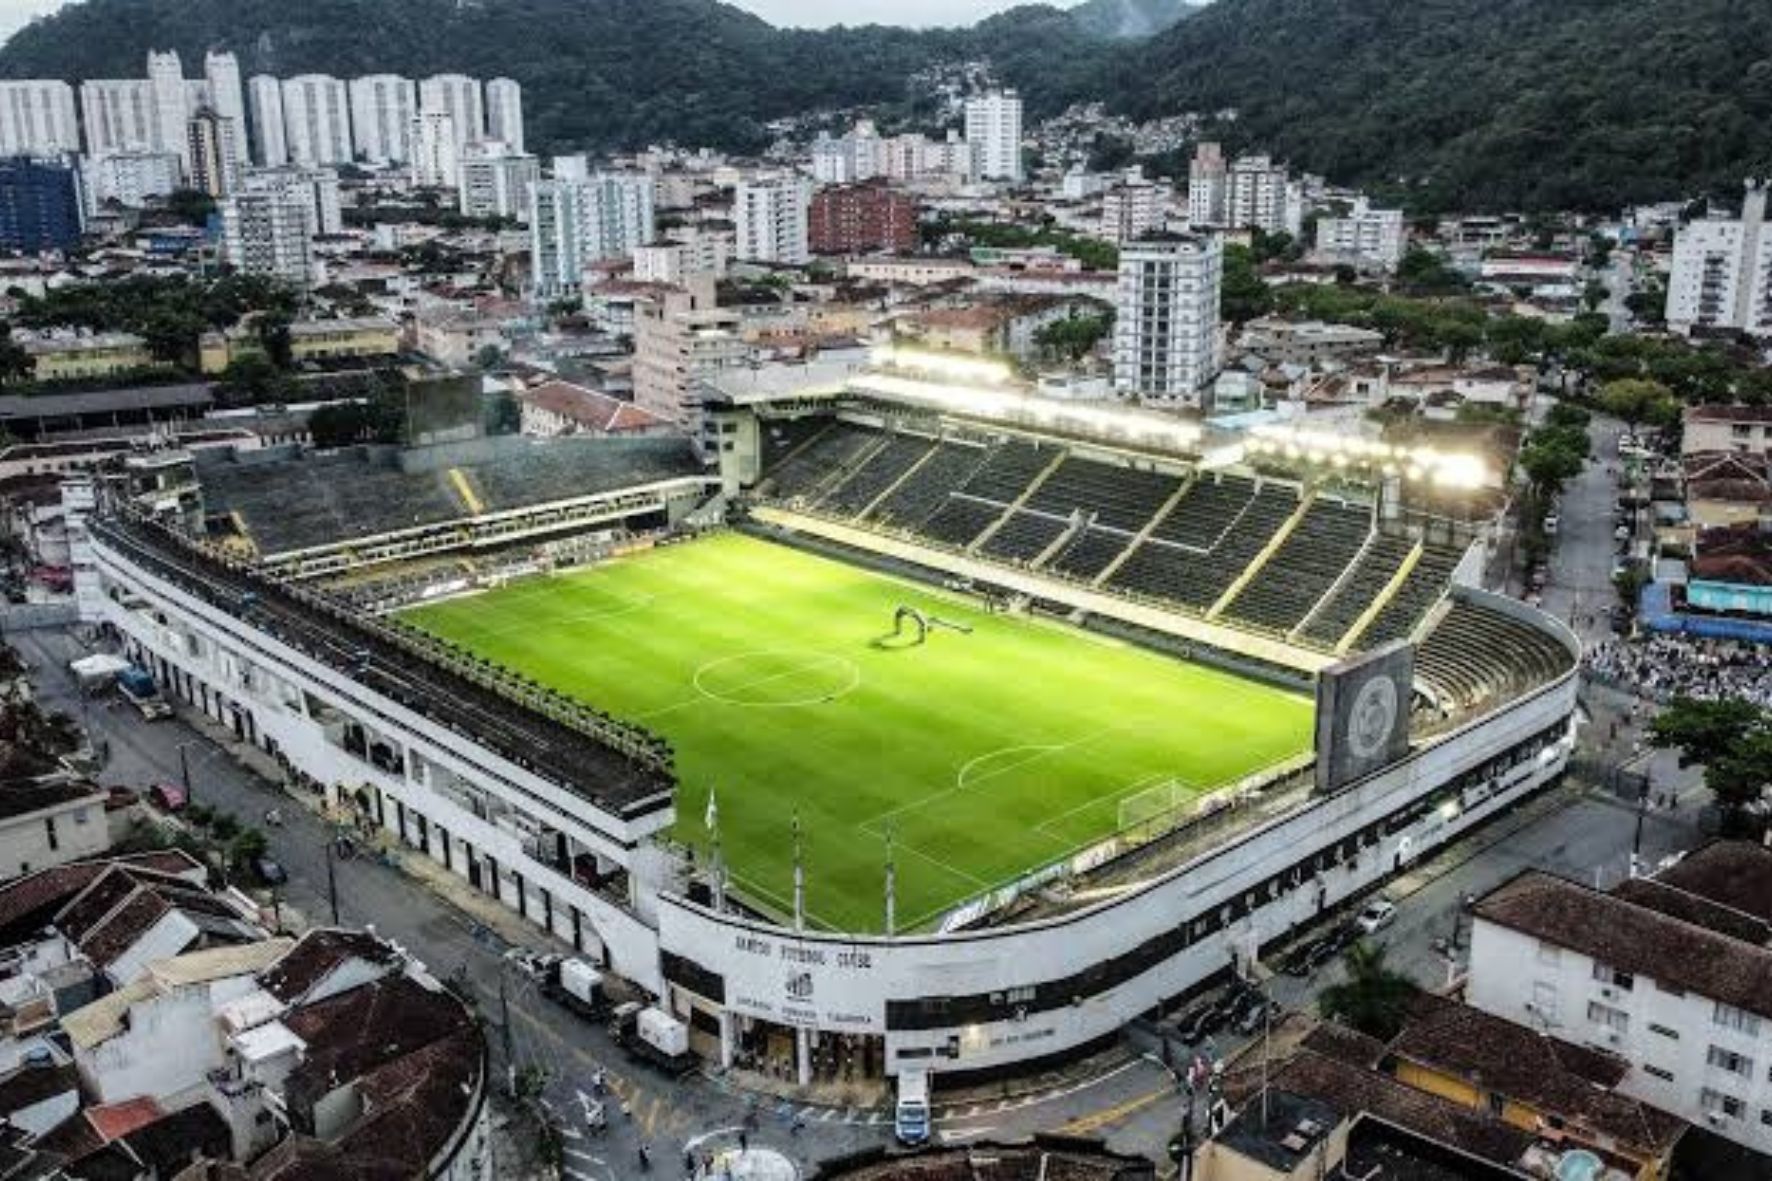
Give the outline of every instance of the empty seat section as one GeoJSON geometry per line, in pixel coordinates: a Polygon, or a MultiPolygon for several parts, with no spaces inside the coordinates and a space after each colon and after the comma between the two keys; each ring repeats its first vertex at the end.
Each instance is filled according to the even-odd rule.
{"type": "Polygon", "coordinates": [[[950,494],[963,484],[987,458],[987,448],[944,442],[938,445],[936,451],[868,515],[870,519],[886,525],[912,529],[920,525],[945,504],[950,494]]]}
{"type": "Polygon", "coordinates": [[[1047,568],[1081,580],[1094,581],[1131,543],[1134,538],[1130,534],[1089,527],[1072,538],[1060,553],[1047,563],[1047,568]]]}
{"type": "Polygon", "coordinates": [[[1018,510],[1010,516],[980,548],[980,552],[991,557],[1024,563],[1031,562],[1051,546],[1062,536],[1068,525],[1064,519],[1018,510]]]}
{"type": "Polygon", "coordinates": [[[1235,477],[1215,478],[1202,475],[1156,527],[1152,535],[1159,540],[1203,550],[1213,547],[1254,496],[1256,487],[1252,481],[1235,477]]]}
{"type": "Polygon", "coordinates": [[[1393,640],[1409,637],[1449,588],[1452,576],[1463,556],[1463,550],[1442,545],[1428,545],[1419,561],[1397,593],[1356,640],[1355,647],[1364,650],[1378,647],[1393,640]]]}
{"type": "Polygon", "coordinates": [[[1028,508],[1067,518],[1074,510],[1094,517],[1097,524],[1133,533],[1140,531],[1180,486],[1180,477],[1115,466],[1101,462],[1070,457],[1048,477],[1030,499],[1028,508]]]}
{"type": "Polygon", "coordinates": [[[1414,543],[1407,538],[1382,535],[1375,538],[1347,578],[1310,620],[1301,633],[1305,639],[1326,646],[1335,646],[1390,583],[1414,549],[1414,543]]]}
{"type": "Polygon", "coordinates": [[[1440,701],[1462,710],[1474,709],[1525,693],[1569,671],[1574,658],[1555,638],[1531,626],[1491,610],[1467,603],[1455,603],[1416,651],[1416,676],[1440,701]]]}
{"type": "Polygon", "coordinates": [[[920,531],[933,540],[960,547],[967,546],[1004,513],[1004,506],[960,495],[953,495],[921,526],[920,531]]]}
{"type": "Polygon", "coordinates": [[[846,515],[858,514],[901,478],[932,448],[932,440],[915,436],[898,435],[892,438],[886,446],[875,453],[827,493],[821,504],[823,508],[846,515]]]}
{"type": "Polygon", "coordinates": [[[838,422],[816,437],[811,443],[789,457],[765,479],[763,492],[781,500],[814,499],[846,474],[865,452],[880,443],[882,437],[878,432],[838,422]]]}
{"type": "Polygon", "coordinates": [[[1279,527],[1297,508],[1296,493],[1290,488],[1268,485],[1252,498],[1216,548],[1206,554],[1154,539],[1148,540],[1123,563],[1108,583],[1113,586],[1172,600],[1202,611],[1214,604],[1272,539],[1279,527]]]}
{"type": "Polygon", "coordinates": [[[1288,632],[1297,625],[1346,571],[1362,549],[1371,527],[1371,509],[1320,499],[1313,502],[1267,564],[1239,593],[1225,611],[1229,616],[1260,627],[1288,632]]]}
{"type": "Polygon", "coordinates": [[[997,501],[1006,505],[1019,499],[1033,480],[1054,458],[1054,453],[1020,441],[1011,441],[993,449],[985,463],[965,484],[961,490],[977,498],[997,501]]]}

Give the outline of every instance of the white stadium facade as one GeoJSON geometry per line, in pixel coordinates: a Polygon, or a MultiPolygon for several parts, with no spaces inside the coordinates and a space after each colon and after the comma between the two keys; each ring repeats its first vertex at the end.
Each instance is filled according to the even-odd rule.
{"type": "Polygon", "coordinates": [[[112,627],[172,695],[232,727],[310,785],[647,992],[690,1024],[698,1051],[727,1065],[759,1028],[794,1041],[802,1082],[829,1039],[861,1039],[884,1074],[928,1068],[938,1080],[1018,1072],[1097,1049],[1135,1017],[1220,979],[1251,955],[1544,787],[1562,774],[1574,742],[1579,644],[1556,619],[1475,587],[1486,523],[1436,518],[1412,506],[1412,481],[1445,489],[1467,480],[1466,460],[1282,432],[1229,436],[1153,415],[960,389],[906,364],[780,394],[707,395],[701,452],[680,441],[559,440],[549,451],[457,448],[441,469],[407,459],[280,458],[245,469],[203,457],[172,476],[142,459],[69,495],[95,501],[76,533],[77,586],[85,619],[112,627]],[[718,908],[660,836],[676,819],[671,753],[644,733],[419,637],[379,613],[496,565],[500,578],[653,541],[718,514],[795,543],[936,579],[963,578],[1235,670],[1319,690],[1317,759],[1240,787],[1237,804],[1080,855],[1064,876],[985,896],[935,928],[885,936],[794,929],[735,899],[718,908]],[[216,541],[216,521],[239,524],[250,545],[216,541]]]}

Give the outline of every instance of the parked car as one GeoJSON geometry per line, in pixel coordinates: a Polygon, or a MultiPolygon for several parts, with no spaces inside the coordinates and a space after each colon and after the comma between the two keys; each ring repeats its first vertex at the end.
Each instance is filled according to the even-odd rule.
{"type": "Polygon", "coordinates": [[[1270,1018],[1277,1017],[1280,1011],[1280,1005],[1262,996],[1252,994],[1250,1002],[1245,1004],[1238,1017],[1235,1026],[1237,1032],[1245,1036],[1252,1035],[1261,1030],[1263,1026],[1270,1018]]]}
{"type": "Polygon", "coordinates": [[[1364,908],[1355,920],[1355,924],[1362,933],[1369,935],[1385,929],[1395,921],[1397,907],[1387,899],[1380,898],[1372,901],[1364,908]]]}
{"type": "Polygon", "coordinates": [[[526,976],[539,981],[549,980],[557,966],[564,957],[554,953],[541,953],[523,948],[512,948],[503,955],[505,962],[526,976]]]}
{"type": "Polygon", "coordinates": [[[160,810],[171,813],[183,811],[188,802],[187,793],[183,787],[168,783],[157,783],[148,788],[146,794],[149,803],[160,810]]]}
{"type": "Polygon", "coordinates": [[[1178,1035],[1185,1045],[1194,1046],[1205,1040],[1225,1024],[1217,1001],[1202,1002],[1176,1022],[1178,1035]]]}
{"type": "Polygon", "coordinates": [[[288,882],[288,871],[276,860],[268,856],[261,856],[254,861],[253,870],[260,883],[267,886],[279,886],[288,882]]]}

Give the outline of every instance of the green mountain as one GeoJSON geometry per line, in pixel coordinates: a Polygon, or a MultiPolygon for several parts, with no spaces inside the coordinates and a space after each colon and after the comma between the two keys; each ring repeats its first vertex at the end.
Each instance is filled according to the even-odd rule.
{"type": "Polygon", "coordinates": [[[1188,0],[1087,0],[1067,12],[1083,31],[1098,36],[1118,40],[1135,40],[1149,37],[1169,28],[1193,12],[1195,5],[1188,0]]]}
{"type": "Polygon", "coordinates": [[[1239,117],[1218,130],[1233,147],[1259,147],[1337,180],[1390,186],[1419,208],[1614,208],[1623,202],[1677,198],[1707,189],[1732,188],[1772,164],[1772,5],[1731,0],[1219,0],[1149,41],[1131,48],[1110,84],[1115,105],[1141,115],[1235,107],[1239,117]]]}
{"type": "Polygon", "coordinates": [[[207,48],[226,48],[239,55],[243,74],[321,72],[344,76],[384,71],[416,76],[445,71],[515,78],[523,84],[530,139],[542,150],[628,146],[669,139],[741,148],[767,143],[764,124],[771,119],[827,108],[903,100],[908,76],[933,64],[989,55],[1007,82],[1020,87],[1036,114],[1061,108],[1095,76],[1113,49],[1051,6],[1023,7],[967,29],[918,32],[877,26],[816,31],[781,29],[715,0],[174,0],[84,0],[27,27],[0,49],[0,77],[140,77],[147,48],[176,48],[194,74],[207,48]]]}

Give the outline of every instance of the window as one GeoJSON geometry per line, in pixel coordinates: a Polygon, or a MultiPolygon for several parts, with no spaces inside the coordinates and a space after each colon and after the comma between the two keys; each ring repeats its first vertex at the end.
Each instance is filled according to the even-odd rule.
{"type": "Polygon", "coordinates": [[[1760,1122],[1766,1126],[1772,1126],[1772,1109],[1762,1109],[1760,1116],[1760,1122]]]}
{"type": "Polygon", "coordinates": [[[1751,1037],[1758,1035],[1760,1027],[1760,1017],[1719,1001],[1715,1003],[1713,1018],[1715,1024],[1744,1033],[1751,1037]]]}
{"type": "Polygon", "coordinates": [[[1708,1050],[1707,1061],[1710,1066],[1719,1068],[1744,1077],[1751,1077],[1753,1073],[1753,1062],[1751,1058],[1719,1046],[1711,1045],[1708,1050]]]}
{"type": "Polygon", "coordinates": [[[1588,1004],[1587,1017],[1590,1022],[1604,1027],[1614,1034],[1623,1035],[1628,1031],[1629,1017],[1625,1012],[1594,1000],[1588,1004]]]}
{"type": "Polygon", "coordinates": [[[87,824],[89,822],[91,809],[87,808],[81,808],[76,810],[73,814],[74,823],[78,826],[87,824]]]}
{"type": "Polygon", "coordinates": [[[1678,1040],[1680,1036],[1678,1032],[1668,1027],[1659,1024],[1649,1023],[1648,1030],[1652,1033],[1674,1040],[1678,1040]]]}
{"type": "Polygon", "coordinates": [[[1619,989],[1626,992],[1631,991],[1634,983],[1634,978],[1632,974],[1618,971],[1605,964],[1594,962],[1592,970],[1593,978],[1603,985],[1619,989]]]}
{"type": "Polygon", "coordinates": [[[1674,1076],[1672,1072],[1652,1065],[1645,1064],[1642,1069],[1648,1074],[1664,1081],[1670,1082],[1674,1081],[1674,1076]]]}
{"type": "Polygon", "coordinates": [[[52,852],[59,849],[58,836],[54,817],[47,817],[45,821],[46,834],[48,847],[52,852]]]}
{"type": "Polygon", "coordinates": [[[1720,1114],[1729,1118],[1740,1118],[1744,1109],[1742,1100],[1707,1087],[1702,1089],[1700,1095],[1700,1107],[1708,1113],[1720,1114]]]}
{"type": "Polygon", "coordinates": [[[1538,945],[1537,952],[1538,963],[1550,966],[1554,966],[1560,963],[1561,949],[1555,945],[1547,943],[1541,941],[1538,945]]]}

